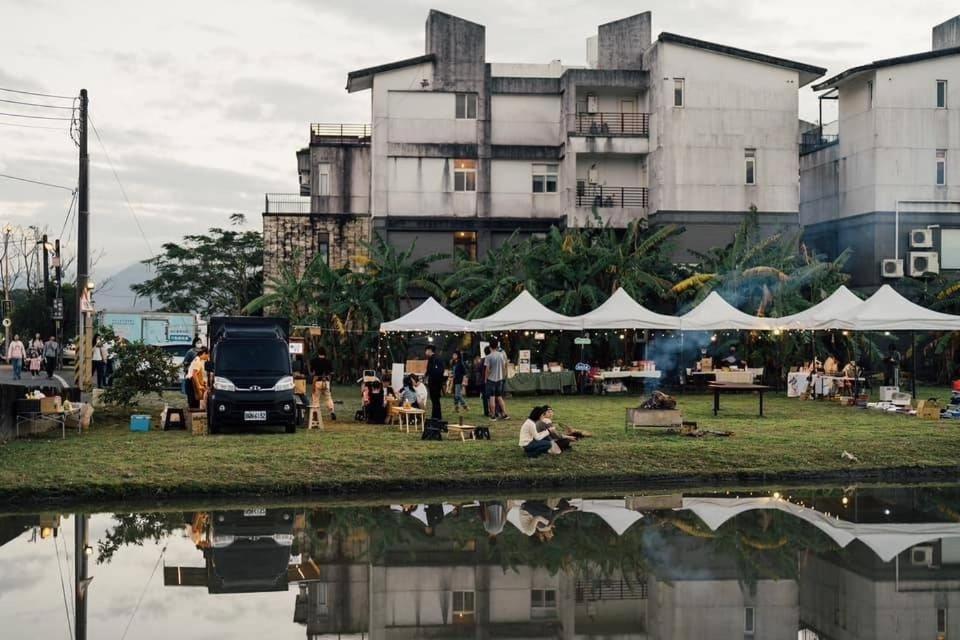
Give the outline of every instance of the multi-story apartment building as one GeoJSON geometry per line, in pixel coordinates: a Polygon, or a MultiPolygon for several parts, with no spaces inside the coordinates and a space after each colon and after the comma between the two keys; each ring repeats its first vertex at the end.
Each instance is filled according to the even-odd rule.
{"type": "Polygon", "coordinates": [[[932,51],[875,61],[849,69],[815,86],[822,100],[838,101],[837,134],[814,130],[801,134],[800,218],[808,244],[833,257],[850,247],[854,253],[848,265],[856,285],[875,285],[886,279],[960,268],[960,15],[934,28],[932,51]]]}
{"type": "Polygon", "coordinates": [[[677,259],[689,259],[688,249],[701,250],[726,243],[746,212],[755,207],[765,230],[798,226],[799,205],[797,145],[798,89],[826,73],[823,68],[665,32],[653,40],[649,11],[600,26],[587,43],[588,66],[571,68],[556,61],[546,64],[499,64],[486,62],[485,26],[434,10],[427,17],[425,55],[349,72],[347,91],[371,91],[371,125],[313,125],[309,147],[298,153],[302,198],[268,196],[264,218],[268,278],[282,259],[326,251],[332,264],[345,264],[358,239],[375,232],[392,244],[406,247],[416,242],[416,252],[479,255],[513,235],[543,233],[551,227],[599,223],[622,227],[637,220],[685,225],[677,259]]]}

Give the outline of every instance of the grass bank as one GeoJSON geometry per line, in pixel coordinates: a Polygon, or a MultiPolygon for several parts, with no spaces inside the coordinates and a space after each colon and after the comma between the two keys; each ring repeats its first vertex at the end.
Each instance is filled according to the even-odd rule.
{"type": "MultiPolygon", "coordinates": [[[[422,442],[418,435],[399,433],[396,428],[353,423],[357,394],[354,387],[337,390],[345,403],[338,422],[327,423],[325,432],[264,432],[195,437],[183,432],[129,433],[125,415],[101,411],[89,433],[64,439],[50,435],[0,445],[0,502],[81,500],[156,499],[180,496],[239,496],[411,491],[463,491],[504,488],[595,487],[601,484],[645,483],[784,482],[811,480],[898,480],[955,476],[960,466],[960,423],[939,423],[838,406],[829,402],[788,399],[780,393],[766,396],[764,418],[758,418],[755,396],[723,396],[721,416],[712,416],[712,396],[693,394],[679,397],[685,419],[697,421],[701,428],[734,431],[732,438],[693,438],[652,433],[624,433],[624,408],[637,402],[636,396],[556,396],[511,399],[511,421],[492,423],[492,441],[422,442]],[[577,444],[572,454],[526,459],[516,443],[521,417],[534,403],[551,403],[560,422],[591,430],[596,436],[577,444]],[[840,458],[844,449],[856,455],[856,463],[840,458]]],[[[465,420],[475,424],[483,419],[474,399],[465,420]]],[[[920,397],[947,397],[948,391],[926,389],[920,397]]]]}

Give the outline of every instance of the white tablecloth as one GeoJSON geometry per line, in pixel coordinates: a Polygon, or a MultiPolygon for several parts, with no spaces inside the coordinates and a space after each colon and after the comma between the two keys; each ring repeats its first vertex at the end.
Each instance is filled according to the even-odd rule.
{"type": "MultiPolygon", "coordinates": [[[[836,394],[843,383],[856,381],[857,379],[840,376],[830,376],[822,374],[811,374],[807,372],[789,372],[787,378],[787,397],[799,397],[808,390],[818,396],[832,395],[836,394]]],[[[861,383],[865,379],[860,378],[861,383]]]]}

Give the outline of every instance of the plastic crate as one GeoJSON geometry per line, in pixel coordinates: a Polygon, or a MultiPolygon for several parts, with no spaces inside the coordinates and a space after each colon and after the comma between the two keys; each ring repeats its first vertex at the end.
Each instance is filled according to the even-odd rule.
{"type": "Polygon", "coordinates": [[[130,424],[130,430],[137,432],[146,432],[150,430],[151,416],[139,414],[131,415],[130,424]]]}

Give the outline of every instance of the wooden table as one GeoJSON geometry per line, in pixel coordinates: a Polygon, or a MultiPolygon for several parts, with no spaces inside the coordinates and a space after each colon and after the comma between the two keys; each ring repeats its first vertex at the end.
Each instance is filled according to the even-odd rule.
{"type": "Polygon", "coordinates": [[[707,386],[713,391],[714,399],[713,412],[716,417],[720,408],[720,402],[719,398],[721,393],[757,392],[759,396],[759,416],[763,418],[763,393],[771,387],[764,385],[741,383],[712,383],[707,386]]]}
{"type": "Polygon", "coordinates": [[[402,407],[398,411],[400,418],[400,430],[409,433],[412,419],[412,426],[416,429],[423,431],[424,427],[424,416],[426,411],[422,409],[402,407]]]}
{"type": "Polygon", "coordinates": [[[459,434],[462,441],[466,441],[468,438],[474,440],[478,440],[478,431],[481,437],[485,434],[487,439],[489,439],[489,427],[479,427],[474,425],[460,424],[448,424],[447,428],[449,432],[459,434]]]}

